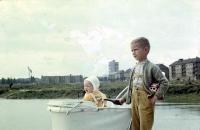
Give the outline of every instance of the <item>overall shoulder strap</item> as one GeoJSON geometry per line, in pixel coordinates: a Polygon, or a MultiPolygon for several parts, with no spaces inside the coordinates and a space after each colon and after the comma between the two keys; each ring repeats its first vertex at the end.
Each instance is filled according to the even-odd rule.
{"type": "Polygon", "coordinates": [[[139,74],[134,74],[134,76],[132,77],[137,78],[143,78],[143,75],[139,74]]]}
{"type": "Polygon", "coordinates": [[[132,70],[129,82],[129,89],[133,88],[132,87],[132,82],[134,75],[135,71],[135,67],[133,67],[133,72],[132,70]]]}
{"type": "Polygon", "coordinates": [[[98,105],[98,101],[97,100],[93,94],[94,93],[89,93],[93,99],[96,104],[98,105]]]}
{"type": "Polygon", "coordinates": [[[104,100],[103,95],[100,91],[100,95],[102,102],[102,107],[104,107],[104,100]]]}
{"type": "Polygon", "coordinates": [[[132,82],[135,71],[135,67],[134,66],[132,73],[131,71],[131,76],[130,77],[128,91],[127,92],[126,103],[129,104],[131,103],[132,87],[132,84],[133,80],[132,82]]]}

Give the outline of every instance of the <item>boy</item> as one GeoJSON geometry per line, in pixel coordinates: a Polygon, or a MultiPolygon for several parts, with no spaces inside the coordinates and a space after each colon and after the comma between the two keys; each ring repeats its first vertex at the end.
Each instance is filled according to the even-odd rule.
{"type": "Polygon", "coordinates": [[[91,76],[89,77],[88,78],[84,80],[84,88],[85,92],[86,92],[84,96],[83,101],[91,101],[95,103],[98,107],[106,107],[106,101],[103,100],[107,98],[105,94],[101,93],[98,89],[100,85],[99,79],[95,76],[91,76]]]}
{"type": "Polygon", "coordinates": [[[155,102],[165,94],[168,88],[168,81],[164,75],[162,73],[158,66],[150,62],[147,58],[147,56],[150,50],[150,45],[148,39],[147,39],[143,37],[139,37],[131,42],[131,49],[133,56],[138,62],[137,64],[132,71],[129,83],[129,89],[127,93],[120,99],[122,105],[125,101],[128,105],[129,104],[131,103],[132,123],[132,130],[151,130],[153,125],[154,119],[154,110],[155,102]],[[159,83],[159,87],[154,96],[151,91],[149,87],[150,87],[152,83],[159,83]]]}

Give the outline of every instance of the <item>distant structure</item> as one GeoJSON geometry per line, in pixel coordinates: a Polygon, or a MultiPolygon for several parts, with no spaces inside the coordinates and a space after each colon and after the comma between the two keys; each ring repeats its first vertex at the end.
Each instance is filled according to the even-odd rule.
{"type": "Polygon", "coordinates": [[[130,80],[130,76],[132,71],[132,69],[128,68],[130,69],[127,69],[124,73],[124,77],[125,81],[129,81],[130,80]]]}
{"type": "MultiPolygon", "coordinates": [[[[190,58],[185,60],[181,59],[178,60],[169,65],[169,68],[166,66],[162,64],[156,64],[161,70],[161,71],[165,73],[166,78],[170,80],[200,80],[200,58],[198,57],[194,58],[190,58]]],[[[0,79],[0,84],[9,84],[13,83],[15,84],[24,83],[22,84],[30,83],[30,78],[34,78],[33,83],[72,83],[83,82],[83,81],[86,77],[82,78],[84,77],[81,75],[70,75],[72,74],[65,76],[41,76],[41,79],[32,77],[32,70],[28,67],[29,74],[29,78],[21,78],[15,79],[9,78],[5,79],[5,78],[0,79]]],[[[130,75],[132,71],[132,69],[123,70],[119,70],[119,63],[114,60],[113,60],[108,64],[109,68],[109,73],[108,77],[106,76],[98,77],[100,81],[106,81],[104,82],[111,81],[129,81],[130,79],[130,75]]]]}
{"type": "MultiPolygon", "coordinates": [[[[125,71],[124,70],[120,70],[116,71],[114,66],[115,66],[115,62],[116,63],[113,59],[113,61],[109,62],[109,76],[108,80],[112,82],[113,80],[113,82],[116,81],[128,81],[130,80],[130,76],[132,71],[132,69],[130,69],[130,68],[125,71]]],[[[165,73],[166,78],[169,79],[169,68],[166,66],[162,64],[156,64],[161,70],[161,71],[165,73]]],[[[117,66],[116,68],[120,68],[118,67],[119,65],[119,63],[117,61],[117,66]]]]}
{"type": "Polygon", "coordinates": [[[198,57],[194,58],[185,59],[187,60],[180,59],[169,65],[169,79],[172,80],[199,80],[200,78],[200,58],[198,57]]]}
{"type": "Polygon", "coordinates": [[[109,73],[115,72],[119,71],[119,63],[117,62],[114,61],[116,60],[111,60],[113,61],[109,62],[109,73]]]}
{"type": "Polygon", "coordinates": [[[32,70],[28,67],[29,79],[29,83],[33,82],[31,81],[32,75],[32,70]]]}
{"type": "MultiPolygon", "coordinates": [[[[98,76],[99,81],[106,82],[108,82],[108,77],[102,76],[103,77],[98,76]]],[[[86,78],[85,77],[85,79],[86,79],[86,78]]]]}
{"type": "Polygon", "coordinates": [[[124,81],[125,80],[124,75],[124,70],[120,70],[120,71],[109,73],[109,80],[112,81],[124,81]]]}
{"type": "Polygon", "coordinates": [[[3,78],[0,80],[0,84],[25,84],[30,83],[30,78],[19,78],[17,79],[13,78],[15,79],[9,78],[5,79],[7,78],[3,78]]]}
{"type": "Polygon", "coordinates": [[[72,83],[83,82],[83,76],[81,75],[76,75],[74,76],[70,74],[69,76],[41,76],[41,83],[72,83]]]}
{"type": "Polygon", "coordinates": [[[169,80],[169,68],[166,66],[162,64],[156,64],[160,69],[161,71],[165,73],[166,78],[169,80]]]}
{"type": "Polygon", "coordinates": [[[119,63],[117,62],[114,61],[116,60],[111,60],[113,61],[110,61],[108,65],[109,69],[109,78],[108,76],[109,81],[114,81],[118,78],[116,78],[116,74],[119,70],[119,63]]]}
{"type": "MultiPolygon", "coordinates": [[[[81,75],[71,75],[71,74],[68,76],[41,76],[41,79],[32,77],[32,82],[30,83],[72,83],[83,82],[83,76],[81,75]]],[[[17,79],[13,78],[15,79],[7,78],[8,79],[3,78],[1,79],[0,80],[0,84],[12,84],[10,83],[17,84],[29,84],[30,82],[30,78],[19,78],[17,79]]]]}

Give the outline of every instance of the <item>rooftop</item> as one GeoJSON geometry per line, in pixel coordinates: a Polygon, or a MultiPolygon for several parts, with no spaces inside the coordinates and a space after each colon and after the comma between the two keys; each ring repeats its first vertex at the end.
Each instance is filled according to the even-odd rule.
{"type": "Polygon", "coordinates": [[[181,59],[179,59],[179,60],[174,62],[171,64],[170,65],[170,66],[175,65],[180,65],[190,63],[200,63],[200,58],[198,57],[194,58],[190,58],[185,60],[181,59]]]}

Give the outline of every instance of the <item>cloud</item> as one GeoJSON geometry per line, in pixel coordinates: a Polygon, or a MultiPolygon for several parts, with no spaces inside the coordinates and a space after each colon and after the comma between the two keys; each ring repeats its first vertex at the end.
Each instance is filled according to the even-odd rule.
{"type": "Polygon", "coordinates": [[[51,30],[56,27],[56,24],[54,23],[48,24],[50,23],[48,23],[44,20],[40,20],[41,24],[50,30],[51,30]]]}
{"type": "Polygon", "coordinates": [[[103,26],[104,25],[98,25],[86,30],[82,31],[84,30],[71,29],[66,36],[63,36],[63,39],[66,44],[74,48],[81,48],[81,51],[78,51],[80,60],[85,67],[85,68],[81,71],[85,73],[85,71],[89,70],[91,71],[86,73],[89,75],[90,74],[108,73],[108,62],[114,59],[116,59],[122,62],[125,61],[129,60],[129,56],[127,55],[125,50],[123,50],[124,46],[124,38],[122,34],[115,30],[111,28],[103,26]],[[119,49],[122,49],[121,53],[117,54],[117,53],[119,49]],[[109,53],[116,49],[116,53],[109,53]],[[116,48],[114,49],[110,49],[114,47],[116,48]]]}
{"type": "Polygon", "coordinates": [[[103,26],[104,25],[99,25],[102,30],[104,33],[104,38],[107,39],[114,35],[115,37],[120,38],[124,38],[122,34],[119,32],[111,28],[103,26]]]}
{"type": "Polygon", "coordinates": [[[70,39],[73,39],[76,44],[80,46],[84,51],[86,53],[89,55],[91,55],[95,53],[97,51],[101,51],[102,49],[102,44],[101,46],[102,41],[108,39],[112,36],[116,36],[114,37],[121,39],[123,38],[122,34],[113,29],[106,27],[102,25],[100,25],[93,28],[94,29],[85,32],[81,32],[81,30],[72,30],[70,31],[68,36],[62,38],[65,39],[67,38],[66,43],[69,43],[70,39]]]}
{"type": "Polygon", "coordinates": [[[180,58],[193,58],[200,54],[199,21],[200,12],[198,6],[200,2],[196,0],[192,1],[182,0],[184,1],[159,1],[155,0],[146,2],[142,1],[102,1],[97,1],[47,1],[0,1],[0,10],[2,15],[0,21],[0,53],[1,63],[0,68],[6,68],[0,71],[3,76],[20,77],[27,76],[27,66],[30,66],[36,76],[47,75],[56,75],[77,74],[89,75],[92,74],[100,75],[108,72],[108,62],[114,59],[118,61],[120,69],[126,69],[131,68],[136,62],[132,56],[130,50],[130,42],[135,38],[142,36],[147,37],[150,41],[152,47],[150,52],[149,59],[155,63],[163,63],[167,65],[180,58]]]}
{"type": "Polygon", "coordinates": [[[35,53],[34,51],[14,51],[10,53],[1,53],[0,57],[2,58],[0,67],[3,67],[0,72],[2,77],[4,77],[7,75],[9,75],[9,77],[18,77],[16,76],[20,73],[22,77],[26,77],[26,69],[28,65],[32,70],[34,75],[35,76],[39,77],[43,74],[59,74],[57,73],[63,74],[62,69],[61,67],[59,70],[55,68],[59,68],[60,64],[62,61],[65,54],[61,53],[53,53],[44,51],[35,53]],[[50,70],[52,71],[47,71],[50,70]]]}

